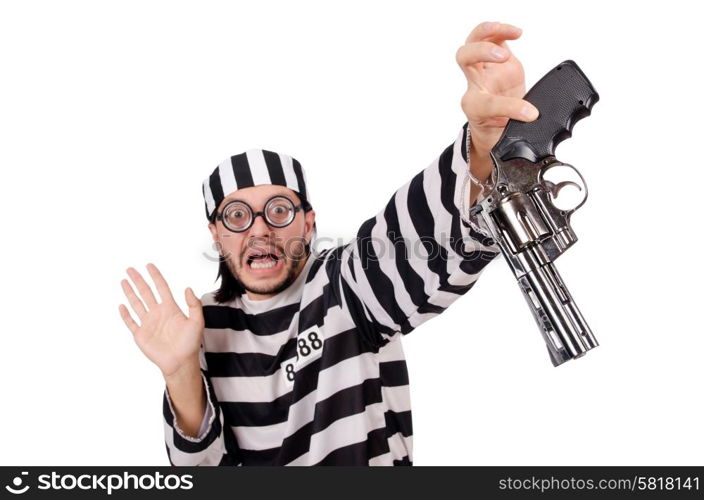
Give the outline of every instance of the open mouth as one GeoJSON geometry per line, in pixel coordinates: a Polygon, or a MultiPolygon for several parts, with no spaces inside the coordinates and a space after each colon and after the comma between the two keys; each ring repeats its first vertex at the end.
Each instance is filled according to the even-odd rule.
{"type": "Polygon", "coordinates": [[[259,253],[248,256],[247,260],[247,264],[249,268],[255,271],[265,271],[277,269],[281,264],[281,259],[278,255],[271,253],[259,253]]]}

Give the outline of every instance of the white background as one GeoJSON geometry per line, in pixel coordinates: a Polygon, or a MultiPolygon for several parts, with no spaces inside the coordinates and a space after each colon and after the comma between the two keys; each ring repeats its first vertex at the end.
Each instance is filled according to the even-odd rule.
{"type": "Polygon", "coordinates": [[[591,189],[589,199],[571,220],[580,240],[556,264],[601,345],[580,359],[555,368],[506,263],[496,259],[473,289],[443,314],[405,337],[414,411],[415,463],[470,465],[701,465],[704,446],[702,394],[701,258],[699,209],[702,183],[701,26],[689,2],[611,3],[607,9],[584,3],[463,0],[440,2],[4,2],[0,10],[0,160],[2,324],[0,351],[2,465],[167,465],[161,414],[163,383],[158,369],[142,355],[118,315],[118,304],[125,301],[119,283],[129,265],[146,274],[146,262],[158,264],[182,305],[187,285],[200,295],[215,288],[216,265],[202,255],[211,252],[200,183],[224,157],[255,147],[285,152],[299,159],[306,169],[320,236],[351,238],[361,222],[381,210],[393,192],[434,159],[456,137],[465,119],[459,104],[466,85],[454,54],[476,24],[491,19],[523,27],[523,37],[508,44],[525,67],[527,89],[560,61],[574,59],[593,83],[602,98],[557,151],[557,157],[579,168],[591,189]]]}

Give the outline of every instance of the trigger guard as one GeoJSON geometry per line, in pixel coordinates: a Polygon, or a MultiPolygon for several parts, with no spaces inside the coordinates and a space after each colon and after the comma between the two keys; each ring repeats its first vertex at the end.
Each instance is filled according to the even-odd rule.
{"type": "Polygon", "coordinates": [[[585,203],[588,196],[588,189],[585,181],[580,172],[573,166],[559,161],[555,161],[541,169],[539,180],[542,186],[548,194],[550,202],[554,208],[561,211],[566,215],[572,213],[581,207],[585,203]],[[580,191],[584,191],[583,199],[576,206],[569,208],[560,208],[553,203],[558,196],[561,189],[570,185],[574,185],[580,191]],[[545,174],[551,169],[557,167],[567,167],[572,170],[579,178],[581,185],[571,180],[566,180],[555,183],[545,178],[545,174]]]}

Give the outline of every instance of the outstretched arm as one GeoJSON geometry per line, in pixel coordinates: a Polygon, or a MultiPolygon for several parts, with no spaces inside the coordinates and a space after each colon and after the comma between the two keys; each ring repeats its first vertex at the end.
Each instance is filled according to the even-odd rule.
{"type": "Polygon", "coordinates": [[[499,254],[499,248],[486,236],[481,218],[470,219],[468,208],[475,202],[479,193],[478,187],[469,182],[469,173],[484,182],[493,168],[489,154],[510,118],[528,121],[537,117],[537,109],[521,98],[526,92],[522,65],[508,50],[506,40],[519,38],[521,31],[513,26],[495,23],[483,23],[475,28],[457,52],[457,61],[467,78],[468,88],[462,99],[462,108],[468,120],[457,138],[426,168],[396,191],[384,209],[362,224],[354,241],[327,255],[339,268],[339,292],[342,300],[352,312],[363,333],[376,345],[382,345],[398,332],[407,333],[444,310],[473,286],[486,265],[499,254]]]}

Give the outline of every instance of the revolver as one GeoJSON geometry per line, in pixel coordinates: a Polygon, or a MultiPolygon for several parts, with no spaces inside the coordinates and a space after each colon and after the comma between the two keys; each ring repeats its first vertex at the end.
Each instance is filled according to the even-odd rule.
{"type": "Polygon", "coordinates": [[[557,144],[570,136],[575,123],[591,113],[591,107],[600,99],[590,82],[574,61],[566,60],[551,70],[531,88],[524,98],[539,109],[539,117],[531,123],[509,120],[501,137],[490,153],[494,166],[491,176],[483,186],[481,199],[470,211],[481,216],[511,269],[538,325],[547,347],[553,367],[580,356],[599,345],[554,265],[554,261],[578,240],[570,224],[570,217],[587,199],[587,187],[581,175],[573,166],[557,160],[554,151],[557,144]]]}

